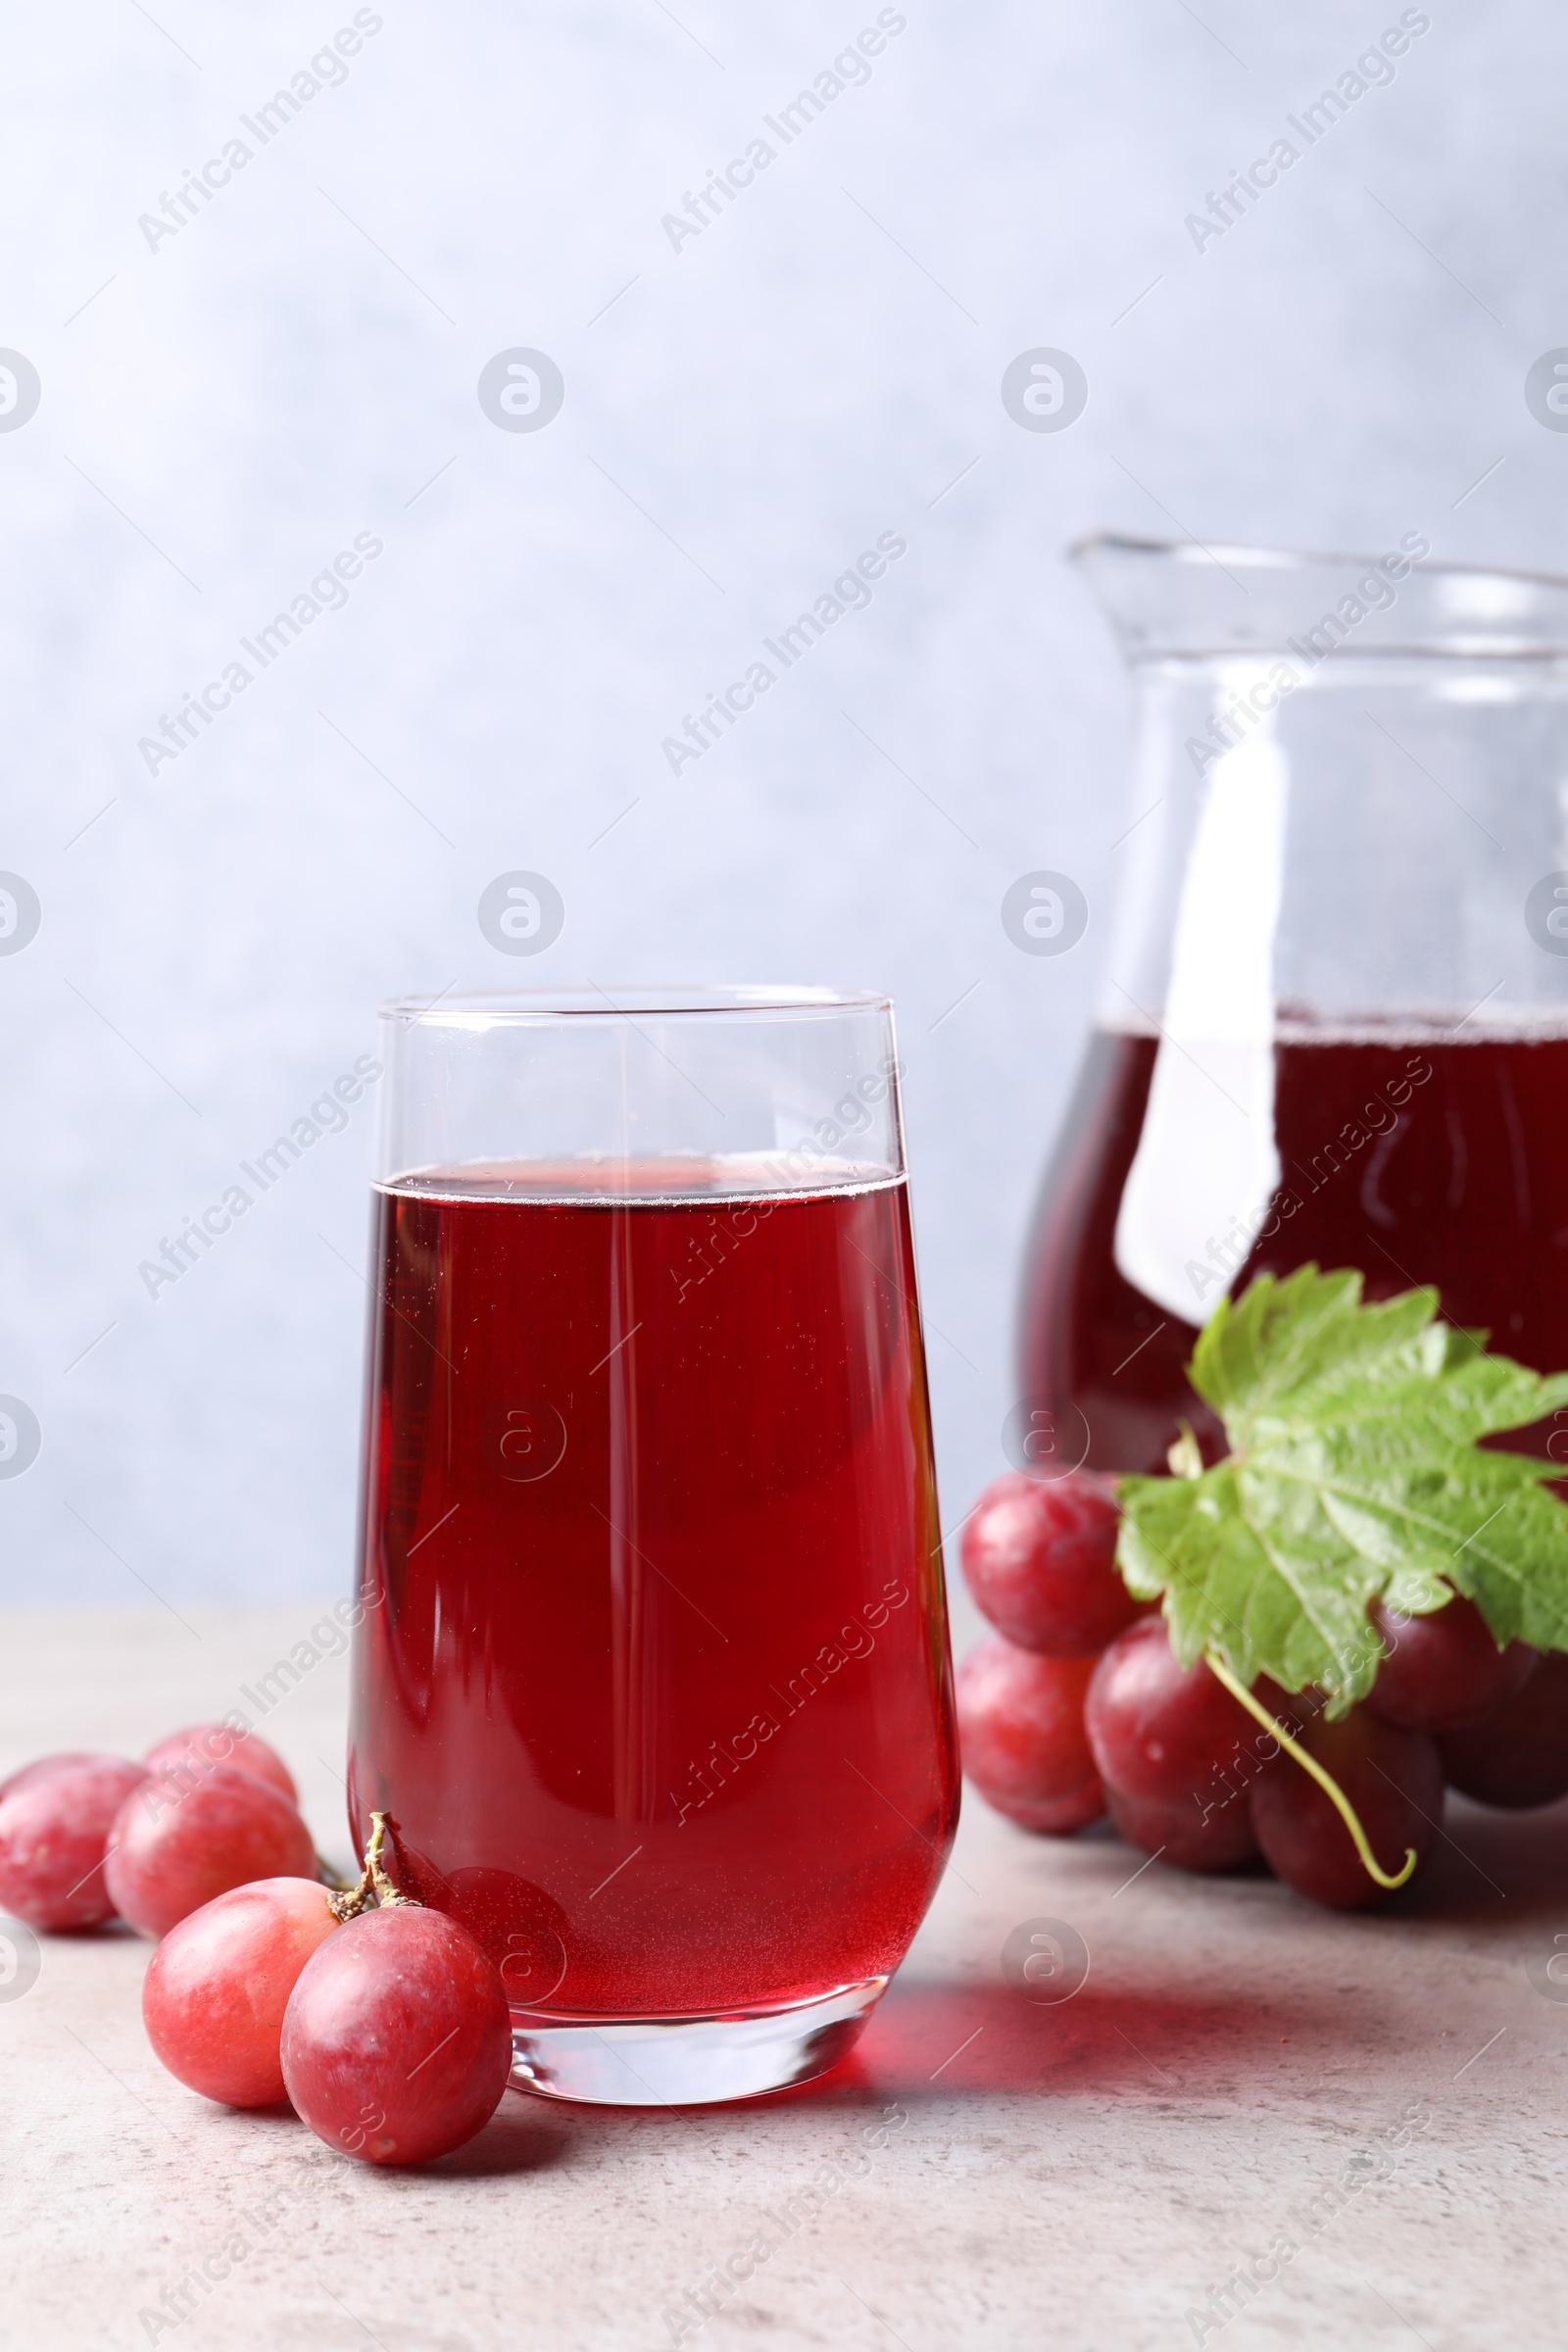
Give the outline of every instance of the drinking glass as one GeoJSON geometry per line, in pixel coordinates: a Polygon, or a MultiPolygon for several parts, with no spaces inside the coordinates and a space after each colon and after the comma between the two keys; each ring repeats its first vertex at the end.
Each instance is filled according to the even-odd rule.
{"type": "MultiPolygon", "coordinates": [[[[1092,539],[1075,552],[1118,632],[1137,689],[1135,782],[1100,1018],[1042,1197],[1023,1290],[1020,1378],[1036,1421],[1098,1468],[1156,1472],[1184,1415],[1210,1448],[1220,1433],[1183,1375],[1199,1328],[1227,1291],[1307,1262],[1361,1269],[1370,1298],[1435,1283],[1445,1314],[1543,1372],[1568,1367],[1568,580],[1426,561],[1427,541],[1414,531],[1376,558],[1092,539]]],[[[1568,1415],[1510,1442],[1568,1461],[1568,1415]]]]}
{"type": "Polygon", "coordinates": [[[385,1125],[377,1182],[350,1787],[355,1838],[384,1810],[408,1889],[461,1919],[497,1961],[513,2006],[516,2086],[560,2097],[629,2104],[710,2101],[761,2093],[825,2072],[855,2041],[931,1899],[956,1827],[957,1786],[939,1529],[890,1002],[822,989],[453,993],[384,1007],[385,1125]]]}

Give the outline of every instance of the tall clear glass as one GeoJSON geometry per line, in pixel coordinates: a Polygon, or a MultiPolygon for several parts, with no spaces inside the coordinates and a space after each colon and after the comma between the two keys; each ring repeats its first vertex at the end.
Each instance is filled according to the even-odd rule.
{"type": "Polygon", "coordinates": [[[385,1125],[377,1185],[350,1801],[356,1838],[385,1810],[411,1889],[462,1919],[497,1960],[513,2003],[518,2088],[627,2105],[736,2098],[812,2078],[844,2055],[904,1954],[938,1882],[956,1826],[957,1783],[939,1531],[890,1003],[810,989],[450,995],[384,1007],[385,1125]]]}
{"type": "MultiPolygon", "coordinates": [[[[1103,1469],[1157,1471],[1183,1414],[1210,1444],[1218,1435],[1182,1374],[1198,1329],[1227,1290],[1305,1262],[1361,1268],[1371,1298],[1434,1282],[1446,1313],[1539,1370],[1568,1367],[1568,580],[1427,562],[1427,541],[1416,532],[1377,558],[1093,539],[1075,551],[1130,660],[1137,698],[1136,771],[1100,1018],[1042,1198],[1023,1288],[1019,1374],[1038,1422],[1103,1469]]],[[[1520,1440],[1568,1460],[1568,1425],[1520,1440]]]]}

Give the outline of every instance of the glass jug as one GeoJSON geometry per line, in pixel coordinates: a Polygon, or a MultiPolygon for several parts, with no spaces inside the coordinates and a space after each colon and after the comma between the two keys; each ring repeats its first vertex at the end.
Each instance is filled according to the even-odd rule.
{"type": "MultiPolygon", "coordinates": [[[[1183,1376],[1197,1333],[1219,1299],[1262,1271],[1358,1266],[1373,1299],[1431,1282],[1447,1317],[1541,1371],[1568,1367],[1568,580],[1427,562],[1428,541],[1412,532],[1382,557],[1361,558],[1093,538],[1074,550],[1131,662],[1138,705],[1136,782],[1099,1017],[1037,1211],[1021,1298],[1020,1376],[1033,1427],[1053,1430],[1058,1452],[1109,1471],[1157,1471],[1184,1416],[1212,1457],[1220,1433],[1183,1376]]],[[[1510,1442],[1568,1461],[1568,1417],[1510,1442]]]]}

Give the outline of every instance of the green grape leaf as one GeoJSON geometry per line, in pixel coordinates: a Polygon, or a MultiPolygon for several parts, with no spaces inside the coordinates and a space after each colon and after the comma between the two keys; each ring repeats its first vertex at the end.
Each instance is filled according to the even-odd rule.
{"type": "Polygon", "coordinates": [[[1174,1652],[1185,1665],[1209,1651],[1249,1688],[1263,1674],[1291,1691],[1319,1685],[1338,1715],[1373,1687],[1381,1649],[1367,1611],[1375,1597],[1407,1614],[1432,1613],[1458,1592],[1474,1600],[1499,1645],[1517,1637],[1538,1647],[1568,1649],[1568,1510],[1548,1489],[1558,1464],[1477,1445],[1481,1438],[1538,1421],[1568,1403],[1568,1373],[1544,1377],[1485,1348],[1486,1337],[1441,1320],[1437,1291],[1417,1288],[1380,1304],[1362,1304],[1360,1273],[1305,1265],[1283,1280],[1259,1275],[1239,1299],[1223,1301],[1200,1337],[1188,1375],[1223,1421],[1231,1452],[1218,1466],[1200,1470],[1190,1439],[1171,1450],[1182,1476],[1121,1478],[1118,1566],[1136,1597],[1161,1598],[1174,1652]]]}

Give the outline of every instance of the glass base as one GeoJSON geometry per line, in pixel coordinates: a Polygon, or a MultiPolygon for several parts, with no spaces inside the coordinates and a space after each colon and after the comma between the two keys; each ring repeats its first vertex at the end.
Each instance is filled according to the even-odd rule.
{"type": "Polygon", "coordinates": [[[645,2018],[514,2012],[512,2088],[557,2099],[630,2106],[691,2105],[749,2098],[808,2082],[835,2067],[856,2041],[889,1980],[881,1975],[805,2003],[704,2017],[645,2018]]]}

